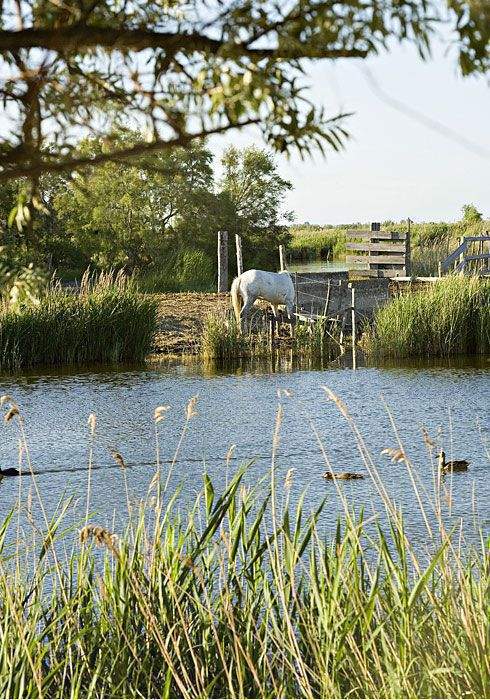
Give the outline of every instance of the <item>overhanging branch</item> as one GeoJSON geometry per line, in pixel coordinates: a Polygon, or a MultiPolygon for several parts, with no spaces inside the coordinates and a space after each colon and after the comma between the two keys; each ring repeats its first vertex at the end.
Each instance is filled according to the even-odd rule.
{"type": "Polygon", "coordinates": [[[312,58],[318,59],[325,58],[335,59],[342,58],[364,58],[367,54],[367,50],[310,46],[306,44],[289,48],[250,48],[243,44],[229,44],[225,41],[212,38],[196,32],[188,33],[161,32],[143,29],[96,27],[84,24],[76,24],[62,29],[42,29],[28,28],[18,31],[0,31],[0,51],[12,51],[22,49],[36,48],[68,53],[90,48],[99,47],[111,50],[127,50],[140,51],[146,49],[163,49],[174,55],[178,51],[192,52],[199,51],[216,55],[220,53],[231,57],[246,56],[258,58],[285,58],[289,59],[312,58]]]}

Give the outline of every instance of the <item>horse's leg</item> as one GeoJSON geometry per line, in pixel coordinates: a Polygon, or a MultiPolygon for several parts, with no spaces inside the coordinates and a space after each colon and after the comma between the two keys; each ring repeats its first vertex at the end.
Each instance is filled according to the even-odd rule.
{"type": "Polygon", "coordinates": [[[296,318],[294,314],[295,310],[295,306],[294,302],[288,301],[286,303],[287,314],[290,322],[290,329],[291,337],[293,337],[294,333],[294,327],[296,322],[296,318]]]}
{"type": "Polygon", "coordinates": [[[240,316],[242,323],[243,331],[248,333],[248,323],[249,315],[254,303],[254,299],[253,299],[246,295],[243,295],[243,306],[241,310],[240,316]]]}

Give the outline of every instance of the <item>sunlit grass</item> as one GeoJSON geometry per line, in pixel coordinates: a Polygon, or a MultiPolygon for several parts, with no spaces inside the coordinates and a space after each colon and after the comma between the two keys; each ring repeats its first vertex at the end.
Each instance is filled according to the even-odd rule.
{"type": "Polygon", "coordinates": [[[58,285],[52,286],[42,298],[37,306],[28,306],[14,311],[6,309],[0,312],[0,370],[14,370],[43,365],[80,365],[101,362],[142,361],[149,351],[156,325],[156,301],[141,295],[132,281],[121,275],[115,276],[109,273],[95,277],[85,276],[79,293],[68,292],[58,285]]]}

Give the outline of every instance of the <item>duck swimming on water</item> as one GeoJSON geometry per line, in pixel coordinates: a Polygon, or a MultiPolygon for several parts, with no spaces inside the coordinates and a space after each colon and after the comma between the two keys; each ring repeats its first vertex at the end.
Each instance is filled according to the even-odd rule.
{"type": "Polygon", "coordinates": [[[20,472],[15,468],[11,468],[3,469],[0,468],[0,478],[4,477],[5,476],[19,476],[20,472]]]}
{"type": "Polygon", "coordinates": [[[446,463],[445,453],[442,449],[439,455],[439,466],[441,473],[456,472],[460,472],[467,471],[470,463],[466,460],[452,460],[446,463]]]}
{"type": "Polygon", "coordinates": [[[342,480],[363,479],[364,475],[358,473],[348,472],[340,472],[336,473],[334,472],[328,471],[323,474],[324,478],[328,480],[342,480]]]}

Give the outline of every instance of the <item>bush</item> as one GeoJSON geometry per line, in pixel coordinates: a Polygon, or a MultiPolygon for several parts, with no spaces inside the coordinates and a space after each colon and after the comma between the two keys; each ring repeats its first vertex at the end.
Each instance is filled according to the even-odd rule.
{"type": "Polygon", "coordinates": [[[103,362],[142,361],[149,351],[155,330],[157,302],[139,294],[132,281],[125,280],[120,274],[116,279],[109,275],[104,275],[95,280],[86,278],[79,293],[68,293],[59,286],[52,287],[36,306],[23,308],[18,311],[4,309],[0,314],[0,370],[16,370],[42,365],[86,364],[103,362]]]}

